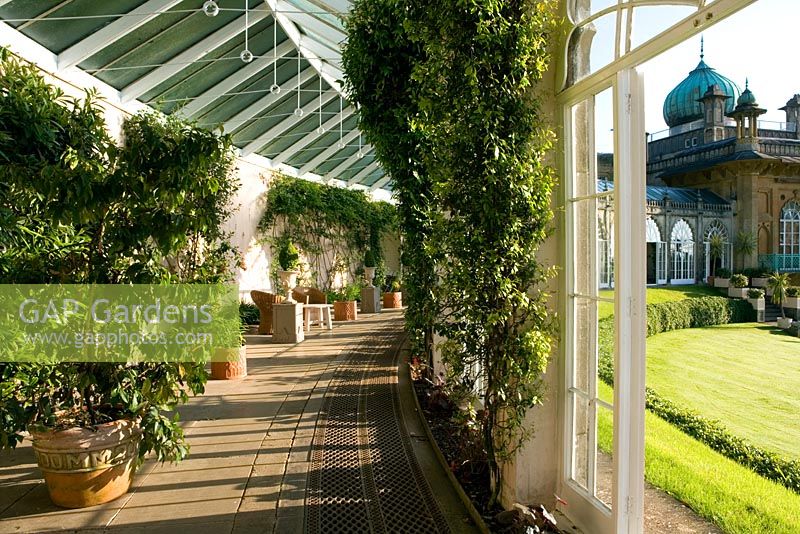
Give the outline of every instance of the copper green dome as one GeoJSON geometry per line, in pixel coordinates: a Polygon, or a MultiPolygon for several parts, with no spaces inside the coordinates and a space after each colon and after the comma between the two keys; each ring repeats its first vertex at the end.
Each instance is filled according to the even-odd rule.
{"type": "Polygon", "coordinates": [[[756,98],[752,92],[749,88],[749,82],[746,82],[746,87],[744,93],[743,91],[737,102],[737,106],[757,106],[756,98]]]}
{"type": "Polygon", "coordinates": [[[704,62],[701,54],[701,61],[693,71],[669,93],[664,102],[663,111],[664,119],[668,126],[672,127],[692,122],[703,118],[702,107],[699,100],[711,85],[716,85],[729,97],[726,103],[725,113],[733,111],[740,93],[738,86],[728,78],[719,74],[704,62]]]}

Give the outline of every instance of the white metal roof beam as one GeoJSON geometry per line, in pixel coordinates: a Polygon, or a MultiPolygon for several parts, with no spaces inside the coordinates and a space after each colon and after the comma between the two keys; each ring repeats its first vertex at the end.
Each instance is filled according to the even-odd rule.
{"type": "Polygon", "coordinates": [[[317,71],[329,85],[338,91],[340,95],[345,95],[344,91],[339,81],[343,76],[341,70],[334,67],[323,59],[317,54],[304,45],[303,47],[303,36],[294,22],[281,12],[281,8],[278,0],[265,0],[266,4],[276,20],[279,22],[285,33],[295,44],[300,52],[306,59],[317,71]]]}
{"type": "MultiPolygon", "coordinates": [[[[338,141],[324,150],[299,169],[299,174],[302,175],[312,170],[334,154],[342,150],[342,149],[338,147],[338,141]]],[[[353,130],[346,135],[345,135],[342,141],[346,144],[355,139],[360,133],[358,130],[353,130]]]]}
{"type": "MultiPolygon", "coordinates": [[[[274,164],[282,163],[311,144],[312,142],[321,136],[315,130],[291,146],[272,159],[274,164]]],[[[340,123],[344,121],[354,113],[355,108],[350,106],[332,118],[325,122],[322,126],[326,132],[334,131],[338,127],[340,123]]]]}
{"type": "MultiPolygon", "coordinates": [[[[302,28],[306,28],[332,43],[340,43],[346,39],[346,34],[343,30],[339,29],[312,15],[307,13],[301,13],[294,11],[285,15],[302,28]]],[[[290,9],[286,3],[278,0],[279,9],[290,9]]]]}
{"type": "MultiPolygon", "coordinates": [[[[265,146],[271,141],[293,127],[300,121],[306,120],[308,115],[317,110],[320,106],[320,98],[315,98],[303,107],[302,106],[303,115],[299,117],[291,115],[247,145],[242,150],[242,155],[245,156],[256,152],[265,146]]],[[[334,90],[330,90],[323,94],[321,104],[323,106],[338,96],[338,93],[334,90]]]]}
{"type": "Polygon", "coordinates": [[[358,184],[360,180],[370,175],[371,173],[380,168],[379,161],[375,160],[351,178],[347,182],[348,187],[358,184]]]}
{"type": "Polygon", "coordinates": [[[361,148],[362,157],[359,157],[358,152],[353,154],[325,175],[333,179],[338,179],[339,174],[350,168],[361,159],[372,151],[372,146],[365,146],[361,148]]]}
{"type": "Polygon", "coordinates": [[[197,115],[222,95],[231,91],[235,88],[273,65],[275,61],[275,56],[279,59],[296,50],[295,46],[289,39],[282,43],[274,50],[274,54],[267,57],[262,57],[241,68],[234,73],[192,100],[185,106],[179,110],[180,114],[186,117],[192,117],[197,115]]]}
{"type": "MultiPolygon", "coordinates": [[[[162,66],[155,69],[124,88],[121,92],[123,101],[129,101],[137,98],[187,67],[190,63],[199,59],[244,31],[246,15],[242,16],[231,22],[181,53],[171,59],[162,66]]],[[[249,23],[251,27],[270,15],[265,10],[249,13],[249,23]]]]}
{"type": "Polygon", "coordinates": [[[80,63],[84,60],[132,32],[155,18],[164,11],[180,3],[181,0],[150,0],[121,17],[61,52],[58,56],[58,69],[62,70],[80,63]]]}
{"type": "Polygon", "coordinates": [[[381,188],[385,185],[389,183],[391,179],[391,177],[387,175],[385,175],[385,176],[376,181],[369,189],[370,192],[373,192],[381,188]]]}
{"type": "Polygon", "coordinates": [[[309,0],[309,2],[332,14],[339,15],[349,12],[350,6],[348,0],[309,0]]]}
{"type": "Polygon", "coordinates": [[[272,106],[291,95],[297,95],[293,91],[298,85],[302,85],[317,75],[314,69],[309,67],[300,73],[299,80],[297,75],[290,79],[280,86],[281,90],[277,94],[269,93],[252,104],[229,119],[224,124],[224,131],[231,132],[241,128],[246,122],[255,117],[262,111],[272,106]]]}

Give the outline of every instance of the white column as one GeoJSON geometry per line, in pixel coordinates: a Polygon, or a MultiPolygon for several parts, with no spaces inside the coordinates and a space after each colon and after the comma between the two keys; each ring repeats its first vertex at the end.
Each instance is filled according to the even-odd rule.
{"type": "Polygon", "coordinates": [[[617,89],[615,101],[616,133],[614,152],[618,162],[615,199],[617,262],[617,281],[615,307],[616,334],[615,339],[616,348],[614,402],[614,527],[616,534],[641,534],[643,530],[644,504],[644,455],[646,296],[645,192],[646,174],[646,156],[644,118],[644,86],[642,76],[634,69],[624,69],[617,74],[617,89]]]}

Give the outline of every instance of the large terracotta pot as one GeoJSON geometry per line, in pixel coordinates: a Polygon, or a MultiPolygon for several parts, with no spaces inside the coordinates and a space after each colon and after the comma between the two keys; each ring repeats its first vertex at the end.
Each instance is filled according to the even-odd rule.
{"type": "Polygon", "coordinates": [[[383,295],[383,308],[402,308],[402,292],[385,292],[383,295]]]}
{"type": "Polygon", "coordinates": [[[57,505],[68,508],[81,508],[108,502],[126,493],[130,486],[135,470],[142,430],[138,420],[117,420],[88,428],[72,428],[61,431],[42,429],[29,429],[33,440],[33,448],[37,462],[44,475],[51,499],[57,505]]]}
{"type": "Polygon", "coordinates": [[[334,321],[348,321],[357,320],[357,301],[335,301],[333,305],[334,307],[334,321]]]}
{"type": "Polygon", "coordinates": [[[238,349],[217,349],[214,359],[211,363],[211,379],[224,380],[243,378],[247,375],[246,346],[242,346],[238,349]]]}

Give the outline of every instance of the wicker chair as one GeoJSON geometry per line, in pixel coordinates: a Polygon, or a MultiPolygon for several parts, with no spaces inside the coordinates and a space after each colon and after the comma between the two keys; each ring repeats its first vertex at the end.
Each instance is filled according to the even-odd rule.
{"type": "Polygon", "coordinates": [[[293,290],[292,295],[297,302],[305,304],[327,304],[327,297],[325,293],[315,288],[299,286],[293,290]]]}
{"type": "Polygon", "coordinates": [[[272,308],[273,304],[280,303],[285,299],[281,296],[270,293],[254,290],[250,294],[253,301],[259,309],[260,315],[260,321],[258,331],[258,335],[268,335],[273,333],[273,319],[272,308]]]}

